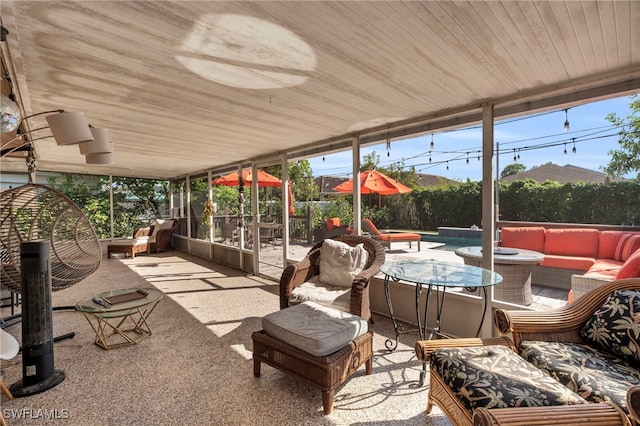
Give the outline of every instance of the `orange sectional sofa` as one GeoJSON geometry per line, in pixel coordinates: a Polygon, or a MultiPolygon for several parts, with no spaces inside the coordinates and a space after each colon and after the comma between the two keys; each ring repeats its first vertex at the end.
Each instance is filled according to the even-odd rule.
{"type": "Polygon", "coordinates": [[[568,289],[572,289],[572,278],[575,274],[580,277],[594,278],[601,281],[634,277],[640,277],[640,232],[620,231],[604,231],[588,228],[547,228],[535,226],[531,227],[501,227],[501,246],[526,249],[544,253],[545,259],[532,270],[532,284],[568,289]]]}

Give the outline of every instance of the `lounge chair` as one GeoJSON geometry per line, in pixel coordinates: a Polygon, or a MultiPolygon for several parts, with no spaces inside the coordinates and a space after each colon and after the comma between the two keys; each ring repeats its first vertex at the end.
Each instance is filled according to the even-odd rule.
{"type": "Polygon", "coordinates": [[[420,251],[420,247],[421,235],[416,233],[381,233],[370,219],[362,219],[362,228],[369,233],[371,237],[380,241],[383,246],[390,249],[391,242],[409,242],[409,246],[411,249],[411,243],[417,241],[418,251],[420,251]]]}

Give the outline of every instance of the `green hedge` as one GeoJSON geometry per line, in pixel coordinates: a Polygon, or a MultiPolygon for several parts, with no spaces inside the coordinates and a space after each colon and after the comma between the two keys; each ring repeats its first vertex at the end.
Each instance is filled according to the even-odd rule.
{"type": "MultiPolygon", "coordinates": [[[[629,181],[601,184],[572,183],[563,185],[556,182],[546,182],[541,184],[530,180],[500,184],[500,220],[506,220],[623,225],[640,225],[640,181],[629,181]]],[[[469,227],[474,224],[480,226],[482,218],[482,182],[468,182],[457,186],[416,190],[409,194],[415,206],[415,212],[407,223],[397,225],[412,229],[435,230],[440,226],[469,227]]],[[[391,216],[401,217],[406,215],[406,204],[398,213],[391,216]]]]}

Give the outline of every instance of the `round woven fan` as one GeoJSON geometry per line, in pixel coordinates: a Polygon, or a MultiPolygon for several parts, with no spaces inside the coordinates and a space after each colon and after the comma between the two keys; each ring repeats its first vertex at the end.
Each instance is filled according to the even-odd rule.
{"type": "Polygon", "coordinates": [[[70,286],[80,281],[96,271],[101,262],[102,254],[98,238],[90,222],[78,206],[69,198],[58,191],[44,185],[29,183],[22,186],[4,191],[0,193],[0,234],[1,286],[19,294],[21,288],[20,257],[20,242],[46,240],[50,241],[52,290],[56,291],[70,286]]]}

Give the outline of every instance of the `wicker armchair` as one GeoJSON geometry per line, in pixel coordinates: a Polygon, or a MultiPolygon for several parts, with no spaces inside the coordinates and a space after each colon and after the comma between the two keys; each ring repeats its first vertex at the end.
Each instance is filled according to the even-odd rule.
{"type": "MultiPolygon", "coordinates": [[[[579,333],[587,321],[606,300],[610,294],[617,290],[640,290],[640,278],[631,278],[610,282],[592,290],[563,307],[545,311],[527,311],[497,310],[495,314],[495,322],[498,329],[503,335],[499,337],[472,339],[431,340],[417,342],[415,348],[417,358],[425,363],[436,349],[447,347],[467,347],[491,345],[502,345],[515,349],[522,341],[529,340],[556,342],[584,342],[579,333]]],[[[629,425],[640,420],[640,386],[631,387],[627,392],[627,407],[629,411],[628,416],[618,407],[612,404],[597,403],[582,405],[564,405],[549,407],[522,407],[493,409],[479,408],[472,413],[468,411],[439,376],[431,370],[430,377],[430,386],[427,404],[427,414],[431,411],[433,404],[437,404],[455,425],[557,425],[580,424],[587,418],[597,419],[600,425],[629,425]]]]}
{"type": "MultiPolygon", "coordinates": [[[[379,242],[370,238],[358,236],[341,235],[332,239],[352,245],[363,244],[368,256],[365,269],[354,278],[350,293],[350,313],[360,316],[368,321],[371,317],[369,289],[368,285],[371,278],[379,272],[380,267],[385,261],[384,249],[379,242]]],[[[323,242],[316,243],[303,260],[286,268],[281,276],[280,285],[280,309],[289,307],[289,298],[293,289],[308,281],[314,276],[319,275],[319,258],[323,242]]]]}
{"type": "Polygon", "coordinates": [[[173,232],[178,228],[179,224],[178,220],[174,219],[169,219],[163,222],[168,224],[157,230],[154,236],[154,228],[158,224],[136,229],[133,234],[133,239],[147,239],[147,254],[154,250],[157,253],[164,249],[172,250],[173,248],[172,240],[173,232]]]}

